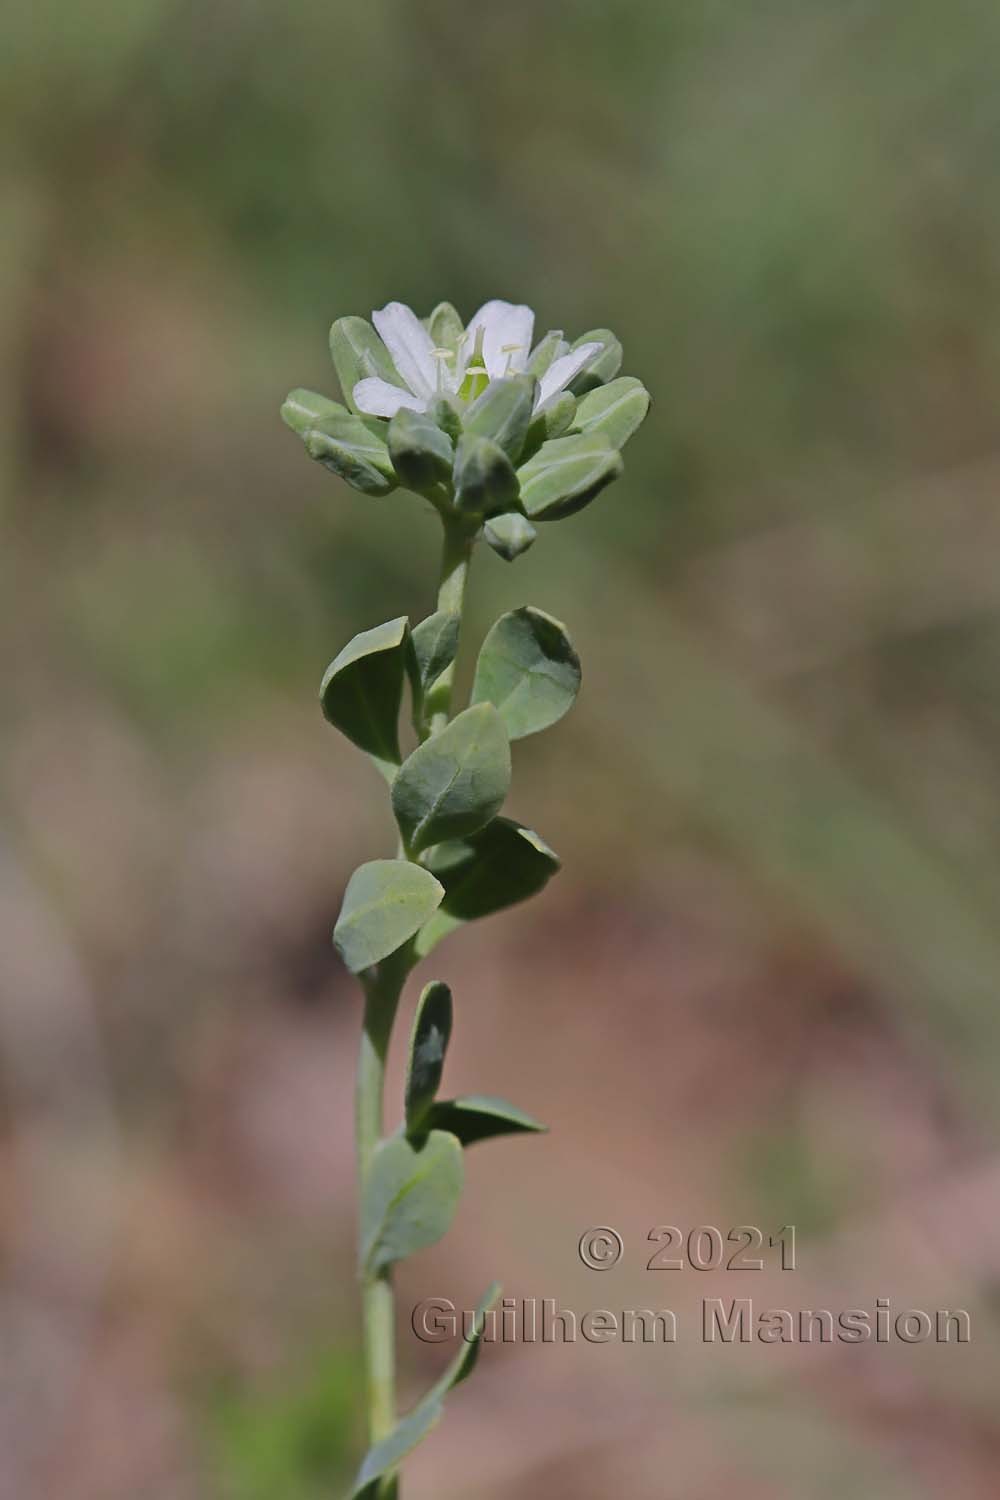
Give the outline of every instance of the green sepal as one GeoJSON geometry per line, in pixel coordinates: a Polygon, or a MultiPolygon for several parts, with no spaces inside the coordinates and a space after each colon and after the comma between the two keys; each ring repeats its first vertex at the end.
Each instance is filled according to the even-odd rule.
{"type": "Polygon", "coordinates": [[[465,413],[463,424],[465,433],[492,440],[515,465],[520,456],[528,430],[537,393],[537,383],[533,376],[524,374],[493,380],[465,413]]]}
{"type": "Polygon", "coordinates": [[[405,486],[419,494],[426,494],[450,482],[454,451],[451,439],[427,413],[401,408],[390,421],[388,429],[388,452],[398,478],[405,486]]]}
{"type": "Polygon", "coordinates": [[[309,455],[354,488],[365,494],[380,496],[390,493],[396,486],[396,480],[386,444],[373,428],[352,414],[346,412],[340,416],[331,416],[301,434],[309,455]]]}
{"type": "Polygon", "coordinates": [[[499,711],[511,741],[538,732],[558,721],[573,705],[581,680],[581,664],[562,623],[544,612],[528,605],[503,615],[488,632],[478,657],[471,697],[471,703],[491,702],[499,711]]]}
{"type": "Polygon", "coordinates": [[[481,1141],[504,1135],[526,1133],[544,1133],[548,1128],[523,1111],[504,1100],[488,1096],[466,1096],[455,1099],[437,1101],[432,1106],[426,1120],[426,1129],[438,1129],[452,1133],[464,1148],[481,1141]]]}
{"type": "Polygon", "coordinates": [[[333,934],[334,945],[351,973],[359,973],[381,962],[395,952],[425,924],[439,906],[444,894],[444,886],[427,870],[406,860],[382,860],[362,864],[351,876],[333,934]]]}
{"type": "MultiPolygon", "coordinates": [[[[444,842],[429,851],[425,865],[444,886],[444,897],[432,923],[452,926],[487,916],[530,898],[541,891],[560,867],[559,857],[536,832],[511,819],[497,817],[476,834],[466,839],[444,842]]],[[[424,936],[422,932],[419,945],[426,951],[424,936]]]]}
{"type": "Polygon", "coordinates": [[[460,414],[451,400],[446,395],[436,399],[428,409],[428,414],[433,422],[446,434],[453,444],[457,444],[462,432],[462,423],[460,414]]]}
{"type": "Polygon", "coordinates": [[[350,1500],[375,1500],[381,1482],[394,1473],[404,1459],[434,1427],[442,1416],[446,1396],[472,1372],[478,1357],[479,1348],[486,1326],[486,1315],[500,1297],[501,1287],[495,1282],[485,1294],[476,1308],[471,1337],[463,1338],[462,1346],[439,1379],[409,1413],[400,1419],[393,1431],[370,1449],[360,1468],[350,1500]]]}
{"type": "Polygon", "coordinates": [[[511,509],[518,501],[518,477],[506,453],[490,439],[464,432],[457,446],[454,469],[455,507],[462,511],[486,515],[511,509]]]}
{"type": "Polygon", "coordinates": [[[485,523],[483,530],[484,539],[493,550],[506,561],[511,562],[527,551],[537,538],[537,529],[523,516],[517,512],[509,512],[489,518],[485,523]]]}
{"type": "Polygon", "coordinates": [[[410,1040],[409,1057],[405,1088],[405,1109],[406,1133],[412,1138],[428,1128],[426,1118],[439,1088],[452,1028],[452,995],[449,986],[441,981],[432,981],[422,991],[416,1011],[410,1040]]]}
{"type": "Polygon", "coordinates": [[[611,330],[605,328],[591,330],[577,338],[571,346],[572,351],[586,343],[597,342],[603,346],[588,362],[569,384],[569,389],[578,396],[600,385],[608,382],[616,376],[621,366],[623,355],[622,344],[611,330]]]}
{"type": "Polygon", "coordinates": [[[594,389],[580,400],[571,425],[576,432],[603,434],[615,448],[620,450],[641,424],[649,410],[650,398],[642,382],[635,378],[626,376],[594,389]]]}
{"type": "Polygon", "coordinates": [[[401,617],[355,635],[326,669],[320,688],[320,700],[324,718],[383,766],[397,767],[401,760],[398,725],[406,667],[412,649],[407,618],[401,617]]]}
{"type": "Polygon", "coordinates": [[[463,1182],[462,1152],[459,1142],[451,1133],[434,1129],[416,1144],[400,1134],[390,1137],[376,1146],[363,1186],[361,1213],[361,1271],[368,1275],[376,1275],[391,1265],[435,1243],[448,1231],[457,1209],[463,1182]]]}
{"type": "Polygon", "coordinates": [[[345,402],[353,412],[358,410],[353,398],[354,387],[364,378],[378,377],[401,389],[405,387],[386,347],[372,325],[365,319],[354,315],[337,319],[332,325],[329,337],[330,351],[345,402]]]}
{"type": "Polygon", "coordinates": [[[563,391],[549,402],[544,408],[535,414],[529,427],[520,462],[525,463],[536,454],[544,442],[562,436],[573,426],[578,402],[571,392],[563,391]]]}
{"type": "Polygon", "coordinates": [[[443,840],[466,837],[485,825],[498,812],[510,787],[511,767],[508,737],[500,715],[491,703],[480,703],[463,711],[435,735],[417,747],[403,763],[392,784],[392,807],[406,847],[413,854],[443,840]]]}
{"type": "Polygon", "coordinates": [[[532,459],[519,470],[521,506],[530,519],[542,521],[556,520],[573,513],[591,502],[604,487],[620,476],[624,467],[619,453],[601,433],[579,433],[546,442],[532,459]]]}
{"type": "Polygon", "coordinates": [[[326,420],[351,415],[344,406],[318,393],[305,389],[299,388],[290,392],[281,408],[281,418],[287,425],[302,438],[314,427],[326,420]]]}
{"type": "Polygon", "coordinates": [[[563,349],[567,348],[562,330],[550,330],[539,342],[531,353],[527,365],[527,371],[540,380],[563,349]]]}
{"type": "Polygon", "coordinates": [[[448,302],[440,302],[427,319],[426,324],[432,340],[436,348],[454,351],[464,332],[464,325],[460,316],[454,306],[448,302]]]}

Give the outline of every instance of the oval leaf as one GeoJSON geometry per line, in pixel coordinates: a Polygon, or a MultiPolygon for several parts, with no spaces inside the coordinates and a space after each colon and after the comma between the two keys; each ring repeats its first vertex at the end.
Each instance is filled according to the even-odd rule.
{"type": "Polygon", "coordinates": [[[411,753],[398,772],[392,786],[393,810],[407,849],[415,853],[443,840],[465,837],[482,827],[497,813],[510,787],[511,767],[508,738],[502,719],[492,704],[484,702],[469,708],[411,753]]]}
{"type": "Polygon", "coordinates": [[[509,509],[518,501],[518,477],[509,459],[502,449],[490,439],[465,432],[457,445],[454,468],[455,506],[462,511],[479,514],[488,514],[509,509]]]}
{"type": "Polygon", "coordinates": [[[401,759],[398,734],[398,722],[409,647],[407,618],[402,617],[357,634],[326,669],[321,685],[320,699],[324,716],[356,745],[383,764],[397,767],[401,759]]]}
{"type": "Polygon", "coordinates": [[[413,1025],[405,1090],[405,1112],[407,1133],[412,1136],[419,1131],[432,1104],[440,1083],[452,1026],[452,995],[448,985],[440,981],[433,981],[425,987],[420,997],[413,1025]]]}
{"type": "Polygon", "coordinates": [[[537,383],[532,375],[520,375],[493,380],[467,411],[463,424],[466,434],[491,439],[515,464],[520,456],[528,429],[537,392],[537,383]]]}
{"type": "Polygon", "coordinates": [[[388,451],[395,471],[402,483],[416,492],[422,494],[450,481],[454,451],[451,439],[427,413],[402,408],[390,421],[388,431],[388,451]]]}
{"type": "Polygon", "coordinates": [[[358,973],[385,959],[417,932],[438,908],[444,893],[443,885],[428,871],[405,860],[376,860],[360,866],[351,876],[333,935],[334,944],[349,971],[358,973]]]}
{"type": "Polygon", "coordinates": [[[442,843],[428,855],[428,867],[444,886],[444,897],[435,921],[448,917],[455,923],[476,920],[528,899],[540,891],[560,868],[559,858],[538,834],[511,819],[495,818],[487,827],[466,840],[442,843]]]}
{"type": "Polygon", "coordinates": [[[458,649],[460,622],[458,614],[440,610],[419,623],[412,631],[412,643],[420,682],[425,692],[454,660],[458,649]]]}
{"type": "Polygon", "coordinates": [[[465,1148],[477,1142],[503,1135],[523,1133],[544,1133],[548,1128],[525,1112],[501,1099],[488,1096],[465,1096],[451,1100],[438,1101],[432,1105],[427,1121],[428,1127],[451,1132],[465,1148]]]}
{"type": "Polygon", "coordinates": [[[581,682],[580,661],[561,623],[542,611],[526,605],[501,617],[489,632],[479,654],[472,692],[472,703],[490,702],[499,710],[511,741],[540,731],[559,720],[572,706],[581,682]]]}
{"type": "Polygon", "coordinates": [[[463,1337],[462,1345],[439,1379],[411,1412],[401,1419],[390,1434],[372,1447],[363,1462],[350,1500],[374,1500],[380,1481],[396,1470],[401,1462],[438,1422],[443,1412],[443,1401],[450,1391],[468,1377],[475,1365],[487,1322],[487,1314],[499,1298],[501,1289],[496,1282],[488,1290],[477,1306],[470,1334],[463,1337]]]}
{"type": "Polygon", "coordinates": [[[375,1150],[363,1190],[361,1246],[362,1270],[375,1275],[389,1265],[437,1242],[446,1233],[454,1217],[462,1189],[463,1175],[461,1147],[454,1135],[434,1129],[419,1146],[400,1135],[381,1142],[375,1150]]]}
{"type": "Polygon", "coordinates": [[[641,424],[649,410],[650,396],[640,381],[633,377],[621,377],[606,385],[596,388],[580,400],[572,423],[574,430],[586,433],[598,432],[604,435],[616,449],[621,449],[641,424]]]}
{"type": "Polygon", "coordinates": [[[364,378],[377,377],[401,388],[405,388],[386,347],[371,324],[365,319],[354,315],[335,320],[329,335],[330,351],[345,401],[352,411],[357,411],[353,396],[354,387],[364,378]]]}
{"type": "Polygon", "coordinates": [[[571,514],[586,505],[607,485],[622,474],[623,464],[619,454],[601,433],[586,434],[580,433],[545,442],[535,456],[519,470],[521,505],[530,519],[549,521],[571,514]]]}
{"type": "Polygon", "coordinates": [[[492,518],[485,523],[483,531],[484,538],[493,550],[505,560],[511,562],[528,550],[537,537],[537,530],[525,517],[516,512],[509,512],[492,518]]]}

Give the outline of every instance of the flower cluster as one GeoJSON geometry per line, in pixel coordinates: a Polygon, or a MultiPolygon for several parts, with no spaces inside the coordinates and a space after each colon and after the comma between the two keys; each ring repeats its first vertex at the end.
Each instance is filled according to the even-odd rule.
{"type": "Polygon", "coordinates": [[[583,507],[623,471],[620,450],[645,417],[650,397],[638,379],[618,376],[622,357],[621,343],[608,329],[591,330],[570,344],[560,331],[551,331],[534,344],[534,312],[528,307],[492,299],[464,325],[453,306],[443,302],[423,321],[403,303],[393,302],[366,319],[345,316],[334,323],[330,336],[331,351],[346,406],[304,389],[291,392],[281,411],[285,421],[303,439],[310,455],[364,494],[385,495],[400,485],[426,497],[443,513],[459,512],[483,529],[484,539],[502,556],[511,561],[535,540],[534,522],[556,520],[583,507]]]}

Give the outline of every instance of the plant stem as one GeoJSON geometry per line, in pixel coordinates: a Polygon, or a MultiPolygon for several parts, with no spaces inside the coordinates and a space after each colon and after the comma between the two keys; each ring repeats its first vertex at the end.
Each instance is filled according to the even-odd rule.
{"type": "MultiPolygon", "coordinates": [[[[384,1075],[391,1029],[409,964],[394,963],[395,954],[363,981],[366,999],[356,1087],[356,1140],[359,1189],[362,1203],[372,1158],[382,1134],[384,1075]]],[[[394,1296],[390,1272],[373,1274],[361,1270],[364,1355],[369,1438],[373,1444],[387,1435],[395,1424],[394,1296]]],[[[383,1492],[387,1497],[396,1491],[387,1486],[383,1492]]]]}
{"type": "MultiPolygon", "coordinates": [[[[385,1068],[392,1028],[403,987],[417,956],[413,941],[362,977],[365,1005],[356,1088],[356,1144],[358,1181],[362,1204],[373,1155],[382,1138],[385,1068]]],[[[365,1382],[370,1443],[386,1437],[395,1427],[395,1311],[391,1271],[374,1274],[362,1268],[361,1277],[365,1382]]],[[[462,616],[469,567],[477,528],[462,516],[444,514],[444,541],[437,609],[462,616]]],[[[447,724],[451,709],[453,665],[443,672],[427,697],[426,711],[433,733],[447,724]]],[[[398,1478],[391,1478],[379,1484],[379,1500],[398,1500],[398,1478]]]]}
{"type": "MultiPolygon", "coordinates": [[[[464,517],[454,516],[443,516],[444,532],[441,572],[437,604],[438,611],[456,614],[461,622],[470,563],[477,530],[464,517]]],[[[439,677],[427,694],[426,711],[432,734],[439,732],[449,720],[455,669],[453,662],[439,677]]]]}

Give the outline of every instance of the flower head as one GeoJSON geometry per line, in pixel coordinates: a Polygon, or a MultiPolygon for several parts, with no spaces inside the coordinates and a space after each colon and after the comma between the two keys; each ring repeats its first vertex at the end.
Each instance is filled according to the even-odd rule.
{"type": "MultiPolygon", "coordinates": [[[[530,307],[494,299],[482,305],[451,345],[436,346],[428,327],[404,303],[392,302],[372,313],[372,321],[399,376],[399,384],[378,375],[370,375],[357,382],[350,393],[357,410],[372,416],[390,418],[402,408],[425,412],[441,395],[466,400],[476,397],[489,381],[529,371],[535,315],[530,307]]],[[[557,353],[539,378],[534,410],[539,412],[549,405],[601,350],[600,342],[586,342],[572,350],[560,337],[557,353]]]]}

